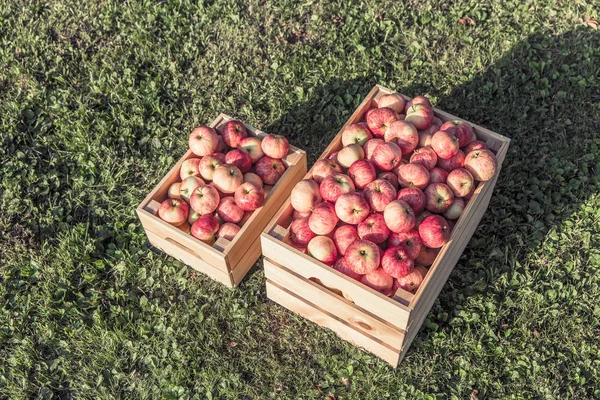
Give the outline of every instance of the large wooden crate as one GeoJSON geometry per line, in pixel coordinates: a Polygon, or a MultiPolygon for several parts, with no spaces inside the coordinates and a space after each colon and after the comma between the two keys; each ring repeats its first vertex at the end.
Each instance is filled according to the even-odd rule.
{"type": "MultiPolygon", "coordinates": [[[[495,176],[489,181],[480,183],[454,228],[450,240],[442,248],[420,287],[415,294],[400,289],[390,298],[356,281],[290,246],[287,241],[293,211],[289,198],[267,226],[261,237],[268,298],[316,323],[333,330],[342,338],[377,355],[395,367],[401,361],[476,228],[487,208],[510,142],[508,138],[471,123],[478,139],[484,141],[496,153],[499,167],[495,176]]],[[[375,106],[379,97],[395,91],[379,86],[374,87],[320,157],[325,158],[342,147],[341,132],[349,125],[361,121],[365,112],[375,106]]],[[[443,121],[461,119],[434,108],[435,115],[443,121]]],[[[304,178],[312,178],[312,170],[304,178]]]]}
{"type": "MultiPolygon", "coordinates": [[[[262,206],[253,212],[232,241],[219,237],[212,246],[203,242],[160,219],[156,214],[160,205],[167,197],[168,189],[172,183],[179,181],[180,167],[185,160],[195,156],[189,149],[184,155],[141,203],[136,210],[140,220],[151,244],[200,272],[229,287],[233,287],[240,283],[261,253],[260,233],[289,195],[293,187],[305,175],[307,168],[306,153],[291,145],[287,156],[282,160],[287,170],[274,186],[265,185],[265,199],[262,206]]],[[[232,118],[221,113],[210,125],[220,133],[221,127],[232,118]]],[[[249,136],[265,136],[265,133],[245,123],[249,136]]]]}

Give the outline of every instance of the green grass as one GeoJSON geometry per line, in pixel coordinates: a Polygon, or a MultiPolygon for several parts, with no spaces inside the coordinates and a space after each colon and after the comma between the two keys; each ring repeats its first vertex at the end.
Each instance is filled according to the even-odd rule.
{"type": "Polygon", "coordinates": [[[0,394],[4,398],[122,398],[303,399],[314,398],[381,399],[386,398],[577,399],[600,398],[600,35],[583,20],[600,17],[598,4],[592,1],[413,1],[409,2],[291,1],[87,1],[3,1],[0,5],[0,394]],[[150,247],[133,209],[184,152],[189,130],[225,111],[265,130],[284,133],[314,161],[375,82],[412,95],[428,93],[436,106],[510,137],[513,142],[488,210],[402,364],[396,369],[267,300],[259,261],[238,290],[229,291],[150,247]],[[457,23],[464,15],[475,19],[475,27],[457,23]]]}

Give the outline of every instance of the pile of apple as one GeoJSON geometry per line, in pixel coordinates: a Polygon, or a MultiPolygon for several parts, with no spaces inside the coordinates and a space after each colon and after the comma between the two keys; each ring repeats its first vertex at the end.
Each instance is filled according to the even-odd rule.
{"type": "Polygon", "coordinates": [[[443,122],[435,116],[429,100],[421,95],[407,102],[401,95],[394,93],[381,97],[376,107],[365,113],[365,121],[348,126],[342,133],[342,148],[327,159],[319,160],[312,169],[312,179],[301,180],[292,191],[291,201],[294,211],[288,240],[291,245],[339,271],[386,295],[392,296],[400,287],[413,293],[419,287],[440,249],[449,239],[454,220],[458,219],[475,190],[477,182],[491,179],[497,170],[497,159],[483,141],[478,141],[469,123],[457,120],[443,122]]]}
{"type": "Polygon", "coordinates": [[[286,156],[290,148],[287,140],[284,136],[270,134],[263,138],[249,136],[246,127],[239,121],[231,120],[224,124],[219,135],[212,127],[201,126],[194,129],[189,136],[189,148],[196,157],[186,159],[180,167],[180,182],[173,183],[168,189],[168,199],[162,202],[158,210],[158,217],[205,242],[211,244],[219,237],[232,240],[253,211],[261,206],[265,197],[263,185],[274,185],[287,170],[281,159],[286,156]]]}

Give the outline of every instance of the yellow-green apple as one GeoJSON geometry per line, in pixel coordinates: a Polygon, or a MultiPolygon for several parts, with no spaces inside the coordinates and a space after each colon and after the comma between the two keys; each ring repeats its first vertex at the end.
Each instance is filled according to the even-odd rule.
{"type": "Polygon", "coordinates": [[[182,163],[180,170],[180,177],[182,181],[189,176],[199,176],[200,174],[199,165],[202,159],[198,158],[189,158],[182,163]]]}
{"type": "Polygon", "coordinates": [[[242,140],[247,137],[247,130],[243,123],[235,120],[231,120],[224,124],[221,130],[221,134],[226,145],[232,148],[238,148],[242,140]]]}
{"type": "Polygon", "coordinates": [[[187,220],[189,208],[188,204],[184,201],[180,199],[167,199],[160,204],[158,211],[158,216],[165,221],[172,225],[177,226],[181,225],[187,220]]]}
{"type": "Polygon", "coordinates": [[[466,155],[464,166],[473,176],[475,180],[482,181],[486,181],[491,179],[497,171],[497,160],[495,155],[491,151],[483,149],[472,151],[466,155]]]}
{"type": "Polygon", "coordinates": [[[312,211],[305,212],[301,212],[297,210],[294,209],[292,215],[292,220],[295,220],[301,218],[309,218],[312,213],[312,211]]]}
{"type": "Polygon", "coordinates": [[[180,188],[181,182],[175,182],[169,186],[168,193],[168,198],[180,199],[180,188]]]}
{"type": "Polygon", "coordinates": [[[414,228],[415,224],[415,215],[413,210],[408,203],[402,200],[394,200],[385,207],[383,214],[383,218],[387,227],[393,232],[405,232],[414,228]]]}
{"type": "Polygon", "coordinates": [[[398,166],[401,162],[402,158],[402,151],[399,146],[394,143],[390,142],[386,142],[376,147],[373,153],[372,160],[376,167],[383,171],[388,171],[392,170],[398,166]]]}
{"type": "Polygon", "coordinates": [[[198,156],[205,156],[212,153],[216,151],[218,144],[218,136],[215,130],[207,126],[199,126],[192,131],[189,136],[189,147],[194,154],[198,156]]]}
{"type": "Polygon", "coordinates": [[[424,189],[429,183],[430,176],[429,172],[423,165],[419,164],[414,164],[411,163],[402,165],[398,169],[398,180],[400,187],[405,188],[415,187],[420,189],[424,189]]]}
{"type": "Polygon", "coordinates": [[[234,149],[225,154],[225,163],[227,164],[236,166],[243,174],[249,172],[252,166],[252,160],[249,154],[239,149],[234,149]]]}
{"type": "Polygon", "coordinates": [[[453,169],[460,168],[464,166],[465,156],[464,152],[462,150],[458,150],[458,151],[452,158],[446,159],[438,158],[436,166],[448,172],[452,171],[453,169]]]}
{"type": "Polygon", "coordinates": [[[244,174],[244,182],[250,182],[258,186],[259,187],[263,188],[263,182],[261,178],[256,174],[252,172],[249,172],[244,174]]]}
{"type": "Polygon", "coordinates": [[[485,142],[478,140],[476,140],[464,146],[463,151],[466,154],[470,153],[471,151],[484,149],[489,150],[489,148],[485,142]]]}
{"type": "Polygon", "coordinates": [[[391,293],[393,282],[393,278],[386,273],[381,267],[375,270],[366,274],[361,277],[360,282],[369,287],[377,291],[386,296],[389,296],[391,293]]]}
{"type": "Polygon", "coordinates": [[[400,188],[399,187],[397,176],[393,171],[382,171],[384,172],[380,172],[377,176],[377,179],[380,179],[385,180],[392,184],[392,185],[396,191],[400,188]]]}
{"type": "Polygon", "coordinates": [[[426,204],[425,206],[428,211],[435,213],[442,213],[446,211],[450,206],[454,199],[454,195],[452,191],[446,184],[442,183],[435,183],[427,186],[424,190],[426,200],[426,204]]]}
{"type": "Polygon", "coordinates": [[[189,211],[187,221],[191,226],[201,215],[190,208],[189,211]]]}
{"type": "Polygon", "coordinates": [[[370,130],[374,136],[383,138],[386,130],[389,125],[395,121],[399,119],[398,115],[395,111],[390,108],[386,107],[376,108],[368,110],[365,116],[365,119],[370,130]]]}
{"type": "Polygon", "coordinates": [[[360,145],[356,144],[351,144],[344,147],[338,152],[336,160],[343,168],[348,168],[356,161],[360,160],[364,158],[364,150],[360,145]]]}
{"type": "Polygon", "coordinates": [[[361,239],[353,242],[346,249],[345,257],[348,262],[348,267],[354,272],[362,275],[374,271],[379,267],[381,254],[380,249],[376,244],[370,241],[361,239]]]}
{"type": "Polygon", "coordinates": [[[431,146],[431,140],[433,136],[439,129],[436,125],[431,125],[430,127],[423,130],[419,130],[418,132],[419,138],[418,146],[421,147],[426,147],[431,146]]]}
{"type": "Polygon", "coordinates": [[[225,223],[221,225],[217,233],[217,237],[221,237],[230,241],[232,241],[237,234],[238,234],[240,230],[239,226],[233,223],[227,222],[225,222],[225,223]]]}
{"type": "Polygon", "coordinates": [[[364,187],[363,194],[372,210],[382,213],[386,206],[392,201],[396,199],[397,192],[393,185],[386,180],[376,179],[364,187]]]}
{"type": "Polygon", "coordinates": [[[438,248],[436,249],[430,248],[426,246],[422,246],[419,255],[415,259],[415,264],[422,266],[428,266],[432,265],[436,258],[439,253],[440,249],[438,248]]]}
{"type": "Polygon", "coordinates": [[[383,96],[378,100],[377,104],[378,108],[386,107],[391,109],[399,114],[403,113],[406,102],[403,96],[397,93],[392,93],[383,96]]]}
{"type": "Polygon", "coordinates": [[[239,149],[243,151],[249,155],[251,159],[252,163],[256,163],[258,160],[264,156],[261,146],[262,140],[260,137],[254,137],[250,136],[245,138],[240,141],[239,149]]]}
{"type": "Polygon", "coordinates": [[[430,172],[430,183],[445,183],[447,179],[449,173],[445,170],[441,168],[437,167],[434,167],[430,172]]]}
{"type": "Polygon", "coordinates": [[[347,249],[349,245],[355,241],[360,239],[357,232],[357,228],[352,225],[342,225],[335,230],[333,237],[335,243],[340,254],[345,255],[347,249]]]}
{"type": "Polygon", "coordinates": [[[418,255],[421,249],[422,243],[418,231],[414,229],[411,230],[397,233],[393,232],[390,235],[387,242],[389,248],[397,246],[402,246],[406,251],[409,258],[414,260],[418,255]]]}
{"type": "Polygon", "coordinates": [[[387,142],[393,142],[399,146],[403,154],[408,154],[416,148],[419,142],[419,135],[415,127],[412,123],[405,121],[399,120],[392,123],[385,132],[384,139],[387,142]]]}
{"type": "Polygon", "coordinates": [[[445,122],[440,128],[440,130],[449,130],[454,127],[454,133],[459,143],[459,147],[463,147],[473,141],[477,139],[470,124],[464,121],[458,120],[451,120],[445,122]]]}
{"type": "Polygon", "coordinates": [[[221,153],[225,152],[228,148],[224,141],[222,136],[219,133],[218,135],[218,141],[216,150],[212,153],[211,154],[217,153],[221,153]]]}
{"type": "Polygon", "coordinates": [[[184,223],[176,227],[178,228],[178,229],[187,234],[190,234],[191,230],[191,226],[186,220],[184,223]]]}
{"type": "Polygon", "coordinates": [[[333,231],[339,219],[335,211],[334,205],[328,202],[320,202],[314,209],[309,219],[309,227],[316,235],[327,235],[333,231]]]}
{"type": "Polygon", "coordinates": [[[338,254],[335,244],[332,239],[326,236],[317,236],[310,240],[307,246],[307,253],[314,258],[328,265],[333,265],[337,259],[338,254]]]}
{"type": "Polygon", "coordinates": [[[446,243],[450,235],[450,228],[445,218],[439,215],[430,215],[423,220],[419,226],[419,234],[424,245],[430,248],[440,248],[446,243]]]}
{"type": "Polygon", "coordinates": [[[233,165],[223,164],[216,169],[213,176],[213,183],[216,188],[221,192],[226,194],[230,194],[234,193],[237,188],[243,183],[243,175],[239,168],[233,165]]]}
{"type": "Polygon", "coordinates": [[[264,189],[253,183],[249,182],[245,182],[240,185],[236,190],[234,196],[235,202],[242,210],[247,211],[253,211],[261,206],[265,197],[264,189]]]}
{"type": "Polygon", "coordinates": [[[361,239],[370,241],[374,243],[379,244],[385,242],[389,236],[390,230],[387,226],[383,215],[379,213],[370,213],[363,221],[358,224],[357,229],[358,234],[361,239]]]}
{"type": "Polygon", "coordinates": [[[414,270],[414,261],[409,256],[406,250],[401,246],[395,246],[387,249],[383,254],[381,261],[381,265],[384,271],[389,275],[395,278],[399,278],[405,276],[414,270]]]}
{"type": "Polygon", "coordinates": [[[406,114],[405,121],[410,123],[414,125],[417,129],[426,129],[431,125],[433,117],[433,111],[431,107],[423,104],[416,104],[412,103],[414,104],[406,110],[406,114]]]}
{"type": "Polygon", "coordinates": [[[320,184],[322,180],[331,175],[338,173],[342,173],[343,171],[342,167],[338,163],[337,161],[330,159],[324,159],[318,161],[313,165],[312,170],[312,179],[316,182],[320,184]]]}
{"type": "Polygon", "coordinates": [[[453,134],[447,131],[440,130],[434,134],[431,140],[431,146],[434,150],[438,156],[438,158],[444,159],[448,159],[453,157],[459,150],[458,140],[456,138],[453,134]]]}
{"type": "Polygon", "coordinates": [[[425,196],[422,190],[418,188],[404,188],[399,191],[397,196],[397,200],[401,200],[406,202],[411,207],[415,214],[420,212],[424,210],[426,201],[425,196]]]}
{"type": "Polygon", "coordinates": [[[401,288],[409,292],[415,292],[420,286],[422,282],[424,277],[421,271],[415,267],[410,273],[402,277],[396,279],[394,282],[393,290],[396,289],[401,288]]]}
{"type": "Polygon", "coordinates": [[[414,150],[410,158],[410,163],[419,164],[423,165],[427,169],[430,171],[435,167],[438,160],[437,154],[435,152],[431,147],[422,147],[414,150]]]}
{"type": "Polygon", "coordinates": [[[224,159],[223,161],[214,154],[205,155],[201,160],[199,164],[199,171],[202,178],[208,181],[212,181],[213,179],[214,173],[217,168],[224,164],[224,159]]]}
{"type": "Polygon", "coordinates": [[[449,173],[447,178],[446,183],[453,193],[455,197],[463,197],[470,193],[474,185],[474,179],[471,173],[467,170],[463,168],[458,168],[453,170],[449,173]]]}
{"type": "Polygon", "coordinates": [[[310,179],[305,179],[298,182],[292,190],[291,193],[291,204],[294,209],[302,213],[310,213],[322,200],[319,189],[319,185],[314,181],[310,179]]]}
{"type": "Polygon", "coordinates": [[[260,159],[256,163],[254,167],[255,172],[262,180],[266,185],[275,185],[284,173],[286,168],[283,162],[279,159],[269,157],[265,155],[260,159]]]}
{"type": "Polygon", "coordinates": [[[344,257],[342,257],[337,260],[333,266],[333,270],[334,269],[348,276],[353,279],[359,281],[362,276],[362,275],[355,272],[349,267],[347,259],[344,257]]]}
{"type": "Polygon", "coordinates": [[[188,202],[190,201],[190,197],[195,189],[200,186],[206,184],[203,180],[198,177],[194,176],[190,176],[182,181],[180,185],[180,198],[188,202]]]}
{"type": "Polygon", "coordinates": [[[336,202],[335,206],[335,210],[340,220],[348,224],[356,225],[364,220],[368,215],[370,211],[370,208],[362,193],[352,192],[341,195],[336,202]]]}
{"type": "Polygon", "coordinates": [[[405,114],[411,106],[421,104],[428,106],[428,107],[432,108],[432,106],[428,98],[424,96],[417,96],[405,103],[405,114]]]}
{"type": "Polygon", "coordinates": [[[263,138],[261,146],[262,151],[265,155],[276,159],[280,159],[284,158],[287,154],[290,148],[287,138],[281,135],[269,134],[263,138]]]}
{"type": "Polygon", "coordinates": [[[358,144],[362,146],[369,140],[373,137],[371,133],[368,128],[367,124],[363,122],[355,124],[349,125],[342,133],[342,145],[346,146],[350,144],[358,144]]]}
{"type": "Polygon", "coordinates": [[[377,173],[375,167],[371,161],[364,159],[353,162],[348,170],[348,174],[355,184],[356,188],[361,189],[376,179],[376,175],[377,173]]]}
{"type": "Polygon", "coordinates": [[[456,197],[450,207],[444,212],[443,216],[449,220],[454,220],[458,219],[464,210],[465,206],[465,203],[462,197],[456,197]]]}
{"type": "Polygon", "coordinates": [[[235,203],[234,197],[230,196],[222,197],[216,209],[217,214],[224,222],[239,223],[242,219],[244,215],[244,211],[235,203]]]}
{"type": "Polygon", "coordinates": [[[198,239],[208,244],[212,244],[216,238],[216,235],[218,231],[220,226],[218,220],[211,214],[205,214],[198,218],[194,223],[191,228],[191,234],[198,239]]]}
{"type": "Polygon", "coordinates": [[[300,218],[294,220],[291,224],[289,230],[289,238],[292,244],[296,247],[306,248],[308,244],[316,235],[309,227],[309,218],[300,218]]]}
{"type": "Polygon", "coordinates": [[[350,177],[344,174],[337,173],[336,174],[330,175],[321,181],[319,188],[320,196],[326,201],[331,203],[335,203],[339,197],[343,194],[353,192],[355,191],[355,186],[350,177]]]}
{"type": "Polygon", "coordinates": [[[219,204],[220,200],[220,196],[216,189],[212,186],[206,185],[201,185],[194,190],[190,198],[190,205],[193,210],[203,215],[208,214],[214,212],[217,208],[219,204]]]}
{"type": "Polygon", "coordinates": [[[363,147],[365,155],[364,157],[368,160],[372,160],[373,154],[376,147],[381,144],[385,143],[383,139],[379,138],[374,138],[369,140],[365,143],[363,147]]]}

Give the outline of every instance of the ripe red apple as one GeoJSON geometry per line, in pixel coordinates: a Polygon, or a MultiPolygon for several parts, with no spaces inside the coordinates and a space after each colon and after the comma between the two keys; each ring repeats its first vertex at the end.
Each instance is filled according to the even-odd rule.
{"type": "Polygon", "coordinates": [[[190,234],[191,232],[191,226],[186,220],[184,223],[176,227],[178,228],[178,229],[187,234],[190,234]]]}
{"type": "Polygon", "coordinates": [[[244,216],[243,216],[241,221],[238,224],[238,226],[243,227],[244,225],[250,218],[253,214],[253,212],[251,211],[244,211],[244,216]]]}
{"type": "Polygon", "coordinates": [[[374,136],[379,137],[384,137],[385,132],[388,126],[395,121],[399,119],[398,114],[390,108],[384,107],[382,108],[376,108],[368,110],[365,116],[365,119],[370,130],[374,136]]]}
{"type": "Polygon", "coordinates": [[[379,267],[381,254],[380,249],[375,243],[367,240],[356,240],[350,244],[346,250],[345,257],[348,263],[348,267],[354,272],[362,275],[374,271],[379,267]]]}
{"type": "Polygon", "coordinates": [[[263,182],[261,178],[256,174],[252,172],[249,172],[244,174],[244,182],[249,182],[254,184],[261,188],[263,188],[263,182]]]}
{"type": "Polygon", "coordinates": [[[407,291],[415,293],[420,286],[424,278],[425,277],[420,269],[414,268],[412,272],[403,277],[399,278],[395,280],[393,288],[401,288],[407,291]]]}
{"type": "Polygon", "coordinates": [[[180,199],[180,188],[181,182],[175,182],[169,186],[168,193],[168,198],[176,199],[180,199]]]}
{"type": "Polygon", "coordinates": [[[405,276],[414,270],[414,263],[406,251],[402,246],[395,246],[387,249],[382,256],[381,263],[383,270],[389,275],[395,278],[399,278],[405,276]]]}
{"type": "Polygon", "coordinates": [[[322,198],[326,201],[331,203],[335,203],[339,197],[343,194],[353,192],[355,191],[355,186],[350,177],[344,174],[336,173],[325,178],[321,183],[319,187],[319,192],[322,198]]]}
{"type": "Polygon", "coordinates": [[[399,114],[403,113],[406,102],[403,96],[397,93],[393,93],[382,96],[377,103],[378,108],[382,108],[386,107],[391,109],[399,114]]]}
{"type": "Polygon", "coordinates": [[[429,172],[423,165],[419,164],[414,164],[411,163],[402,165],[398,169],[398,180],[400,187],[405,188],[415,187],[420,189],[424,189],[429,183],[430,176],[429,172]]]}
{"type": "Polygon", "coordinates": [[[379,138],[376,138],[368,140],[363,147],[365,154],[365,158],[372,161],[373,154],[376,147],[381,144],[385,143],[383,139],[379,138]]]}
{"type": "Polygon", "coordinates": [[[471,152],[471,151],[484,149],[489,150],[489,148],[485,142],[479,140],[475,140],[464,146],[463,151],[465,155],[471,152]]]}
{"type": "Polygon", "coordinates": [[[300,212],[305,213],[312,212],[316,205],[319,204],[322,200],[319,189],[319,185],[314,181],[310,179],[305,179],[298,182],[292,190],[291,193],[291,204],[294,209],[300,212]]]}
{"type": "Polygon", "coordinates": [[[407,188],[401,189],[398,193],[397,200],[401,200],[406,202],[411,207],[415,214],[420,212],[424,210],[426,201],[425,196],[422,190],[418,188],[407,188]]]}
{"type": "Polygon", "coordinates": [[[228,149],[227,146],[223,140],[222,136],[219,134],[217,134],[218,137],[217,142],[217,146],[216,150],[212,153],[210,154],[218,153],[222,153],[226,151],[228,149]]]}
{"type": "Polygon", "coordinates": [[[434,167],[430,172],[430,183],[445,183],[447,179],[448,175],[447,171],[441,168],[437,167],[434,167]]]}
{"type": "Polygon", "coordinates": [[[349,245],[355,241],[360,239],[357,232],[357,228],[352,225],[344,225],[337,228],[334,233],[333,238],[338,250],[340,254],[345,255],[347,249],[349,245]]]}
{"type": "Polygon", "coordinates": [[[277,182],[285,172],[286,168],[282,161],[265,155],[260,159],[256,163],[254,167],[255,172],[262,180],[266,185],[275,185],[277,182]]]}
{"type": "Polygon", "coordinates": [[[422,245],[421,239],[417,230],[413,229],[412,230],[397,233],[393,232],[390,235],[387,243],[389,248],[397,246],[403,247],[406,251],[409,258],[414,260],[418,255],[421,249],[422,245]]]}
{"type": "Polygon", "coordinates": [[[199,168],[199,164],[201,160],[200,158],[189,158],[182,163],[180,170],[180,177],[182,181],[189,176],[200,176],[199,168]]]}
{"type": "Polygon", "coordinates": [[[221,237],[231,241],[233,240],[240,230],[240,227],[233,223],[227,222],[223,224],[222,224],[219,229],[217,233],[217,237],[221,237]]]}
{"type": "Polygon", "coordinates": [[[370,208],[362,193],[352,192],[340,196],[336,202],[335,207],[336,214],[338,215],[339,219],[348,224],[356,225],[364,220],[368,215],[370,211],[370,208]]]}
{"type": "Polygon", "coordinates": [[[439,129],[438,127],[432,124],[430,127],[423,130],[419,130],[418,132],[419,138],[418,146],[421,147],[430,147],[431,145],[431,140],[433,136],[439,129]]]}
{"type": "Polygon", "coordinates": [[[309,218],[300,218],[294,220],[291,224],[289,230],[289,238],[292,244],[296,247],[307,247],[308,243],[317,235],[309,228],[309,218]]]}
{"type": "Polygon", "coordinates": [[[387,204],[396,199],[397,191],[387,180],[376,179],[364,187],[364,196],[372,210],[379,212],[383,211],[387,205],[387,204]]]}
{"type": "Polygon", "coordinates": [[[214,152],[216,153],[211,153],[210,156],[214,157],[220,161],[222,163],[220,164],[225,164],[225,155],[224,153],[214,152]]]}
{"type": "Polygon", "coordinates": [[[195,155],[200,156],[205,156],[212,153],[216,151],[218,144],[218,136],[215,130],[207,126],[199,126],[192,131],[189,136],[189,147],[195,155]]]}
{"type": "Polygon", "coordinates": [[[253,183],[249,182],[245,182],[240,185],[236,190],[234,196],[235,202],[242,210],[247,211],[253,211],[261,206],[265,197],[265,193],[263,189],[253,183]]]}
{"type": "Polygon", "coordinates": [[[446,211],[450,206],[454,200],[454,196],[451,189],[445,184],[441,183],[434,183],[436,184],[431,184],[425,188],[424,192],[426,200],[426,204],[425,206],[428,211],[435,213],[442,213],[446,211]]]}
{"type": "Polygon", "coordinates": [[[253,136],[244,138],[240,142],[239,149],[243,151],[249,155],[251,159],[252,163],[256,163],[258,160],[264,156],[261,146],[262,146],[262,139],[259,137],[251,137],[253,136]]]}
{"type": "Polygon", "coordinates": [[[234,193],[237,188],[243,183],[243,175],[239,168],[233,165],[223,164],[216,169],[213,176],[213,185],[221,192],[226,194],[230,194],[234,193]]]}
{"type": "Polygon", "coordinates": [[[362,275],[355,272],[349,267],[347,259],[344,257],[340,258],[339,258],[333,266],[334,269],[350,277],[351,278],[359,281],[361,279],[362,275]]]}
{"type": "Polygon", "coordinates": [[[452,158],[446,159],[438,158],[436,166],[448,172],[452,171],[453,169],[460,168],[464,167],[465,155],[462,150],[458,150],[458,151],[452,158]]]}
{"type": "Polygon", "coordinates": [[[351,144],[345,147],[344,147],[338,152],[337,157],[337,162],[344,168],[348,168],[356,161],[360,160],[364,158],[364,151],[362,147],[358,144],[351,144]]]}
{"type": "Polygon", "coordinates": [[[422,246],[419,254],[415,260],[415,264],[422,266],[428,266],[432,265],[440,251],[439,247],[435,249],[424,246],[422,246]]]}
{"type": "Polygon", "coordinates": [[[309,218],[312,213],[312,211],[304,212],[300,212],[294,209],[292,214],[292,218],[293,220],[301,218],[309,218]]]}
{"type": "Polygon", "coordinates": [[[450,228],[445,218],[439,215],[431,215],[426,217],[419,226],[419,234],[424,245],[430,248],[439,248],[443,246],[450,237],[450,228]]]}
{"type": "Polygon", "coordinates": [[[338,254],[337,249],[333,240],[326,236],[317,236],[310,240],[307,246],[307,254],[320,261],[328,265],[333,265],[337,259],[338,254]]]}
{"type": "Polygon", "coordinates": [[[497,160],[495,155],[491,151],[483,149],[472,151],[466,155],[464,166],[472,175],[476,181],[486,181],[491,179],[497,171],[497,160]]]}
{"type": "Polygon", "coordinates": [[[406,110],[406,114],[405,121],[410,123],[414,125],[417,129],[426,129],[431,125],[432,121],[434,115],[431,107],[423,104],[416,104],[412,103],[414,104],[406,110]]]}
{"type": "Polygon", "coordinates": [[[158,211],[158,216],[165,221],[172,225],[177,226],[181,225],[187,220],[189,209],[188,205],[185,201],[178,199],[167,199],[160,204],[158,211]]]}
{"type": "Polygon", "coordinates": [[[240,121],[232,120],[224,124],[221,130],[221,134],[226,145],[232,148],[238,148],[240,145],[242,140],[248,136],[246,127],[240,121]]]}
{"type": "Polygon", "coordinates": [[[318,160],[313,166],[312,169],[312,179],[316,182],[320,184],[327,176],[338,173],[342,173],[343,171],[342,167],[338,163],[337,161],[329,159],[318,160]]]}
{"type": "Polygon", "coordinates": [[[196,176],[192,176],[183,180],[180,185],[180,198],[184,200],[189,202],[190,197],[195,189],[200,186],[206,184],[203,180],[196,176]]]}
{"type": "Polygon", "coordinates": [[[195,189],[190,197],[190,205],[193,210],[203,215],[211,213],[215,211],[219,205],[220,199],[219,193],[217,191],[213,186],[205,185],[201,185],[195,189]]]}
{"type": "Polygon", "coordinates": [[[463,147],[476,139],[476,137],[471,126],[467,122],[459,120],[451,120],[445,122],[440,128],[440,130],[447,130],[455,127],[454,133],[459,143],[459,147],[463,147]]]}
{"type": "Polygon", "coordinates": [[[421,104],[425,105],[431,108],[432,108],[432,106],[428,98],[424,96],[416,96],[411,100],[406,103],[405,108],[405,114],[411,106],[421,104]]]}
{"type": "Polygon", "coordinates": [[[216,210],[218,217],[225,221],[225,222],[238,223],[241,221],[244,215],[244,211],[235,203],[234,197],[230,196],[225,197],[221,198],[216,210]]]}
{"type": "Polygon", "coordinates": [[[413,210],[404,200],[394,200],[387,205],[383,213],[383,218],[388,228],[393,232],[404,232],[413,229],[415,224],[415,215],[413,210]]]}
{"type": "Polygon", "coordinates": [[[403,154],[407,154],[413,151],[417,146],[419,142],[419,135],[414,125],[405,121],[399,120],[392,123],[385,132],[384,139],[387,142],[392,142],[396,144],[400,147],[403,154]]]}
{"type": "Polygon", "coordinates": [[[399,189],[398,179],[396,174],[392,171],[382,171],[384,172],[380,172],[377,176],[377,179],[380,179],[385,180],[392,184],[392,185],[396,191],[399,189]]]}
{"type": "Polygon", "coordinates": [[[335,227],[339,220],[338,216],[336,214],[333,204],[326,202],[320,202],[314,209],[309,219],[309,227],[315,234],[320,235],[327,235],[333,231],[335,227]]]}
{"type": "Polygon", "coordinates": [[[207,181],[212,181],[214,175],[214,171],[220,166],[224,164],[224,162],[214,154],[210,154],[203,157],[200,161],[198,167],[199,172],[201,177],[207,181]]]}
{"type": "Polygon", "coordinates": [[[262,150],[265,155],[276,159],[280,159],[285,157],[289,151],[290,147],[289,143],[286,137],[279,135],[274,134],[270,134],[263,138],[261,146],[262,150]]]}
{"type": "Polygon", "coordinates": [[[432,215],[432,213],[426,210],[424,210],[417,215],[416,214],[415,225],[415,229],[417,229],[418,231],[418,227],[421,223],[427,216],[432,215]]]}
{"type": "Polygon", "coordinates": [[[449,220],[454,220],[458,219],[464,210],[465,206],[465,203],[463,199],[459,197],[456,197],[450,206],[444,213],[444,217],[448,219],[449,220]]]}
{"type": "Polygon", "coordinates": [[[378,213],[370,213],[363,221],[358,224],[357,230],[358,234],[361,239],[370,241],[374,243],[379,244],[385,242],[389,236],[390,230],[387,226],[385,221],[384,216],[378,213]]]}
{"type": "Polygon", "coordinates": [[[437,126],[438,130],[443,125],[443,121],[434,114],[434,118],[432,120],[432,125],[437,126]]]}
{"type": "Polygon", "coordinates": [[[345,146],[352,144],[358,144],[362,146],[369,140],[373,137],[371,133],[368,128],[367,124],[363,122],[355,124],[349,125],[342,133],[342,145],[345,146]]]}
{"type": "Polygon", "coordinates": [[[453,170],[449,173],[447,178],[446,183],[453,193],[455,197],[463,197],[470,193],[474,185],[474,179],[471,173],[467,170],[463,168],[458,168],[453,170]]]}
{"type": "Polygon", "coordinates": [[[386,273],[382,268],[379,268],[363,276],[360,281],[365,285],[377,291],[386,296],[389,296],[391,292],[393,283],[393,278],[386,273]]]}
{"type": "Polygon", "coordinates": [[[198,218],[194,223],[191,228],[191,234],[198,239],[206,243],[211,244],[216,239],[216,235],[219,229],[219,223],[217,219],[211,214],[205,214],[198,218]]]}
{"type": "Polygon", "coordinates": [[[348,174],[355,184],[356,188],[361,189],[376,179],[376,170],[372,162],[368,160],[362,159],[363,160],[358,160],[353,163],[348,170],[348,174]]]}
{"type": "Polygon", "coordinates": [[[397,167],[401,163],[402,157],[402,151],[399,146],[394,143],[387,142],[382,144],[381,144],[374,150],[372,160],[376,167],[383,171],[389,171],[397,167]]]}
{"type": "Polygon", "coordinates": [[[410,163],[419,164],[423,165],[427,169],[430,171],[435,167],[438,160],[437,154],[435,152],[431,147],[423,147],[421,148],[415,149],[410,158],[410,163]]]}
{"type": "Polygon", "coordinates": [[[431,140],[431,146],[439,157],[443,159],[448,159],[454,156],[459,150],[458,140],[456,138],[453,134],[447,131],[440,130],[434,134],[431,140]]]}
{"type": "Polygon", "coordinates": [[[227,164],[236,166],[243,174],[249,172],[252,166],[252,160],[249,154],[239,149],[235,149],[228,152],[225,156],[225,163],[227,164]]]}

